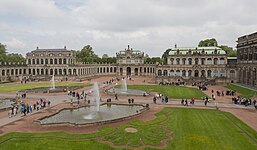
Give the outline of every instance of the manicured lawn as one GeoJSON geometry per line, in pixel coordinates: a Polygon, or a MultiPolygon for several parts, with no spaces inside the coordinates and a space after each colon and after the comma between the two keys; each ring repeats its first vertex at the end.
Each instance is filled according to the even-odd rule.
{"type": "Polygon", "coordinates": [[[152,92],[157,92],[169,97],[169,98],[173,98],[180,99],[185,98],[189,99],[193,98],[193,97],[197,99],[201,99],[206,96],[208,96],[204,94],[204,93],[199,90],[195,88],[186,87],[180,86],[171,86],[153,85],[128,85],[128,88],[131,89],[139,89],[152,92]]]}
{"type": "MultiPolygon", "coordinates": [[[[39,82],[37,83],[36,82],[32,83],[22,84],[16,83],[0,84],[0,92],[9,92],[23,90],[34,88],[45,87],[51,87],[51,83],[49,82],[39,82]]],[[[91,86],[91,84],[78,83],[64,82],[57,82],[56,81],[55,86],[91,86]]]]}
{"type": "Polygon", "coordinates": [[[241,96],[247,98],[253,97],[256,92],[257,95],[257,91],[254,91],[243,87],[232,84],[229,84],[225,86],[226,88],[236,91],[238,94],[239,92],[241,96]]]}
{"type": "Polygon", "coordinates": [[[54,133],[11,133],[0,137],[0,144],[1,150],[10,149],[28,150],[33,149],[95,149],[99,150],[106,149],[125,149],[127,148],[132,149],[140,147],[144,149],[152,149],[164,142],[165,146],[158,147],[160,148],[169,150],[173,149],[177,150],[194,149],[214,150],[225,149],[252,150],[257,149],[257,132],[229,113],[217,110],[176,108],[164,108],[162,111],[156,114],[156,119],[149,121],[142,121],[134,120],[127,124],[124,124],[119,127],[113,127],[103,126],[99,132],[90,134],[76,134],[54,133]],[[139,131],[135,133],[128,133],[123,130],[128,127],[132,127],[139,131]],[[112,142],[116,147],[120,145],[120,148],[114,148],[107,144],[107,142],[112,142]],[[167,141],[163,141],[171,136],[174,138],[167,141]],[[252,138],[251,140],[244,132],[248,133],[252,138]],[[103,143],[97,140],[100,138],[106,143],[103,143]]]}

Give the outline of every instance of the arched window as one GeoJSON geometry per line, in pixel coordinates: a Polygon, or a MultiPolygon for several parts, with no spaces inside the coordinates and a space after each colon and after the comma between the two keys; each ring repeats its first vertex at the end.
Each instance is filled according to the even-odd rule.
{"type": "Polygon", "coordinates": [[[210,70],[207,71],[207,75],[210,79],[212,72],[211,70],[210,70]]]}
{"type": "Polygon", "coordinates": [[[50,64],[53,64],[53,59],[50,59],[50,64]]]}
{"type": "Polygon", "coordinates": [[[48,59],[45,59],[45,64],[48,64],[48,59]]]}
{"type": "Polygon", "coordinates": [[[230,78],[236,78],[235,72],[236,71],[232,70],[230,72],[230,78]]]}
{"type": "Polygon", "coordinates": [[[188,64],[191,65],[192,65],[192,58],[188,58],[188,64]]]}
{"type": "Polygon", "coordinates": [[[180,71],[181,70],[176,70],[176,76],[181,76],[180,71]]]}
{"type": "Polygon", "coordinates": [[[220,77],[225,77],[225,72],[222,68],[220,72],[220,77]]]}
{"type": "Polygon", "coordinates": [[[218,58],[214,58],[214,65],[217,65],[218,63],[218,58]]]}
{"type": "Polygon", "coordinates": [[[35,64],[35,59],[32,59],[32,64],[35,64]]]}
{"type": "Polygon", "coordinates": [[[183,58],[182,60],[182,64],[185,65],[186,63],[186,58],[183,58]]]}
{"type": "Polygon", "coordinates": [[[186,70],[183,70],[182,72],[182,76],[185,77],[186,77],[186,70]]]}
{"type": "Polygon", "coordinates": [[[170,73],[171,76],[174,76],[175,75],[174,70],[171,70],[170,73]]]}
{"type": "Polygon", "coordinates": [[[31,59],[28,59],[28,64],[31,64],[31,59]]]}
{"type": "Polygon", "coordinates": [[[206,77],[206,75],[205,70],[202,70],[201,73],[201,77],[206,77]]]}
{"type": "Polygon", "coordinates": [[[214,77],[218,77],[218,70],[216,68],[214,71],[214,77]]]}
{"type": "Polygon", "coordinates": [[[205,60],[207,59],[203,58],[201,60],[201,64],[204,65],[205,65],[205,60]]]}
{"type": "Polygon", "coordinates": [[[41,64],[44,64],[44,60],[42,58],[41,60],[41,64]]]}
{"type": "Polygon", "coordinates": [[[195,58],[195,64],[198,65],[199,59],[197,58],[195,58]]]}
{"type": "Polygon", "coordinates": [[[57,59],[55,57],[54,62],[54,64],[57,64],[57,59]]]}
{"type": "Polygon", "coordinates": [[[67,62],[66,58],[63,59],[63,64],[66,64],[67,62]]]}
{"type": "Polygon", "coordinates": [[[207,64],[210,65],[212,64],[212,59],[210,58],[207,59],[207,64]]]}
{"type": "Polygon", "coordinates": [[[62,59],[60,57],[59,62],[59,64],[62,64],[62,59]]]}
{"type": "Polygon", "coordinates": [[[225,64],[225,59],[224,58],[220,58],[220,64],[225,64]]]}
{"type": "Polygon", "coordinates": [[[39,64],[39,59],[36,59],[36,63],[39,64]]]}
{"type": "Polygon", "coordinates": [[[192,70],[188,70],[188,77],[191,77],[192,75],[192,70]]]}
{"type": "Polygon", "coordinates": [[[176,58],[176,64],[179,65],[180,63],[180,58],[176,58]]]}
{"type": "Polygon", "coordinates": [[[162,71],[160,70],[158,70],[158,76],[162,76],[162,71]]]}
{"type": "Polygon", "coordinates": [[[168,71],[166,70],[164,70],[163,74],[164,76],[168,76],[168,71]]]}
{"type": "Polygon", "coordinates": [[[199,72],[200,71],[196,70],[194,72],[194,77],[199,77],[199,72]]]}
{"type": "Polygon", "coordinates": [[[174,58],[171,58],[170,61],[171,65],[175,64],[174,63],[174,58]]]}

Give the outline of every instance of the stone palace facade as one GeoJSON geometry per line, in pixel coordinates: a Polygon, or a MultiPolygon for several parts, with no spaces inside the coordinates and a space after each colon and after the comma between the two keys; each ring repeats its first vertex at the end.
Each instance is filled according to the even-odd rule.
{"type": "MultiPolygon", "coordinates": [[[[238,74],[236,58],[227,57],[227,54],[221,49],[217,47],[198,47],[182,48],[176,47],[172,49],[167,57],[167,65],[157,64],[146,64],[144,61],[145,57],[142,51],[133,49],[128,46],[127,48],[116,53],[117,62],[112,64],[106,64],[96,63],[92,64],[86,63],[76,62],[76,58],[72,51],[66,49],[66,47],[58,49],[41,49],[37,47],[36,49],[26,54],[26,63],[24,64],[1,63],[0,74],[0,82],[28,80],[50,80],[53,74],[57,80],[79,80],[98,76],[107,75],[115,77],[124,76],[148,76],[153,78],[154,82],[158,83],[161,82],[190,82],[221,83],[237,82],[242,80],[244,81],[249,79],[242,79],[242,73],[238,74]]],[[[254,74],[254,68],[252,68],[254,74]]]]}
{"type": "Polygon", "coordinates": [[[257,88],[257,32],[251,34],[243,36],[238,38],[237,45],[237,49],[238,67],[238,78],[239,82],[257,88]]]}

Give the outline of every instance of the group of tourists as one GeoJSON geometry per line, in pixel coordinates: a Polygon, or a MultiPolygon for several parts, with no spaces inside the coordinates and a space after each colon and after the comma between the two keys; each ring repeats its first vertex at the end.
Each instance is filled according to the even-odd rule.
{"type": "Polygon", "coordinates": [[[76,98],[77,100],[77,105],[79,106],[80,105],[80,101],[81,99],[84,100],[85,105],[86,104],[90,104],[90,100],[88,99],[87,101],[87,97],[88,93],[87,95],[86,91],[82,91],[81,93],[73,91],[68,91],[68,95],[70,96],[70,103],[73,104],[73,98],[76,98]]]}
{"type": "Polygon", "coordinates": [[[49,107],[51,103],[48,99],[48,101],[41,99],[37,101],[33,105],[25,104],[22,100],[18,100],[18,103],[17,103],[11,107],[8,113],[9,118],[10,118],[17,115],[18,113],[19,112],[25,116],[26,116],[26,114],[32,113],[35,109],[35,111],[39,111],[39,110],[43,109],[48,106],[49,107]]]}
{"type": "Polygon", "coordinates": [[[133,98],[129,98],[128,101],[129,105],[130,104],[134,103],[134,99],[133,98]]]}
{"type": "Polygon", "coordinates": [[[186,106],[188,106],[188,102],[186,98],[185,101],[183,98],[181,101],[181,105],[186,106]]]}
{"type": "Polygon", "coordinates": [[[233,97],[232,99],[232,103],[236,104],[243,105],[246,107],[252,105],[256,107],[257,107],[256,102],[256,100],[254,100],[246,98],[242,98],[239,96],[237,97],[233,97]]]}
{"type": "MultiPolygon", "coordinates": [[[[186,106],[188,106],[188,100],[187,99],[183,99],[182,97],[181,104],[181,105],[186,106]]],[[[195,98],[193,98],[195,97],[191,98],[190,104],[194,105],[195,103],[195,98]]]]}
{"type": "MultiPolygon", "coordinates": [[[[105,82],[102,83],[109,85],[112,84],[115,80],[113,77],[112,79],[108,80],[105,82]]],[[[117,80],[117,79],[116,78],[116,80],[117,80]]]]}
{"type": "Polygon", "coordinates": [[[179,86],[180,85],[185,85],[185,82],[181,82],[179,81],[177,82],[160,82],[159,85],[173,85],[171,86],[175,85],[179,86]]]}
{"type": "Polygon", "coordinates": [[[162,96],[164,95],[160,94],[153,97],[153,103],[156,104],[157,104],[157,99],[160,99],[163,104],[169,103],[168,102],[169,100],[167,96],[162,96]]]}

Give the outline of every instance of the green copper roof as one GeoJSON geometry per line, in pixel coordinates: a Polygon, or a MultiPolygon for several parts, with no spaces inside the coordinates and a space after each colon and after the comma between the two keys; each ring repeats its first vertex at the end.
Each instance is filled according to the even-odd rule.
{"type": "Polygon", "coordinates": [[[173,55],[177,54],[177,51],[179,51],[179,54],[186,55],[189,51],[190,49],[191,51],[191,53],[198,52],[198,53],[202,53],[203,49],[204,51],[204,53],[207,54],[214,54],[215,49],[217,50],[217,54],[226,54],[226,52],[220,48],[218,47],[180,47],[172,49],[169,53],[169,55],[173,55]]]}

